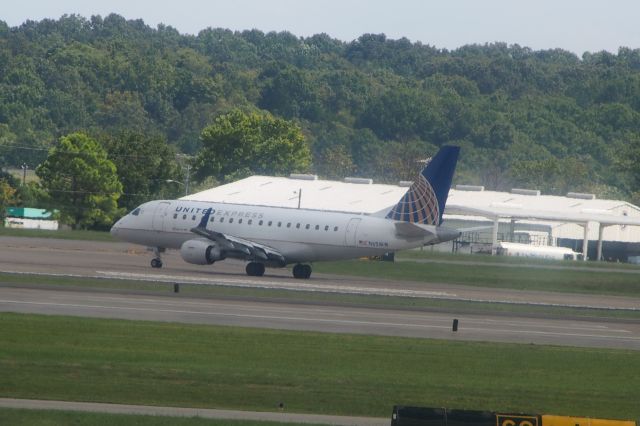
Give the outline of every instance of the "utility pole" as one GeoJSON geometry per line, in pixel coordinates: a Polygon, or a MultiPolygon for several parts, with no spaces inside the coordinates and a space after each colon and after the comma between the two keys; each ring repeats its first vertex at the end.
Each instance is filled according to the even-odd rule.
{"type": "Polygon", "coordinates": [[[176,159],[179,165],[182,169],[185,174],[184,181],[183,185],[185,186],[185,196],[190,194],[190,172],[192,167],[190,161],[194,158],[185,154],[176,154],[176,159]]]}
{"type": "Polygon", "coordinates": [[[23,170],[23,174],[22,185],[24,186],[26,182],[26,174],[28,167],[29,166],[25,163],[24,162],[21,166],[22,170],[23,170]]]}
{"type": "Polygon", "coordinates": [[[186,168],[185,187],[185,196],[190,194],[189,193],[190,177],[190,173],[191,165],[187,163],[186,168]]]}

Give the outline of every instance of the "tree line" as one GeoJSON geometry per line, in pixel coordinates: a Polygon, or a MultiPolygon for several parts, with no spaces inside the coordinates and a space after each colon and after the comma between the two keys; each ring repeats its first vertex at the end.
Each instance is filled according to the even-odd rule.
{"type": "MultiPolygon", "coordinates": [[[[64,140],[84,137],[96,143],[87,145],[105,151],[105,160],[113,163],[116,180],[121,185],[112,215],[87,220],[83,226],[106,222],[146,199],[178,195],[183,188],[171,181],[184,181],[183,166],[192,166],[196,180],[213,184],[255,173],[285,173],[291,170],[313,172],[327,178],[361,176],[387,182],[413,178],[419,162],[445,144],[458,144],[464,149],[455,182],[481,184],[497,191],[517,187],[537,188],[548,194],[581,190],[640,203],[640,49],[620,48],[617,53],[587,52],[580,56],[558,49],[535,51],[525,47],[500,43],[464,46],[452,51],[404,39],[392,40],[381,34],[366,34],[349,43],[321,34],[300,38],[286,32],[241,31],[208,28],[195,35],[183,35],[170,26],[149,27],[141,20],[129,20],[114,14],[104,17],[64,16],[57,20],[30,21],[13,28],[0,21],[0,166],[7,167],[44,165],[55,149],[65,152],[64,140]]],[[[41,200],[60,197],[61,192],[33,185],[24,189],[6,177],[0,199],[41,200]]]]}

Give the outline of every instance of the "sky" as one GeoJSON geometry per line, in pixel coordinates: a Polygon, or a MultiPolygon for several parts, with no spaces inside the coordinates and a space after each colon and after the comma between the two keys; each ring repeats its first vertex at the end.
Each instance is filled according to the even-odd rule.
{"type": "Polygon", "coordinates": [[[0,18],[10,26],[18,26],[26,20],[57,19],[64,14],[77,14],[86,17],[116,13],[128,19],[142,19],[153,28],[161,23],[172,26],[182,33],[196,34],[207,27],[218,27],[236,30],[258,29],[264,31],[288,31],[298,36],[307,36],[324,33],[341,40],[350,41],[365,33],[383,33],[394,39],[403,37],[439,48],[455,49],[465,44],[503,42],[529,47],[535,50],[561,48],[582,55],[585,51],[594,52],[605,50],[616,53],[619,47],[640,48],[640,1],[636,0],[424,0],[173,0],[112,0],[99,2],[87,0],[3,0],[4,4],[0,10],[0,18]]]}

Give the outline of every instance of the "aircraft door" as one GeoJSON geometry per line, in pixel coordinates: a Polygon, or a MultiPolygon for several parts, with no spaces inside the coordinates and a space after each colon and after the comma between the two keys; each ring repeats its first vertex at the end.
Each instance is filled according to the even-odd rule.
{"type": "Polygon", "coordinates": [[[352,218],[348,223],[346,228],[345,235],[345,246],[356,246],[356,239],[357,229],[361,221],[361,218],[352,218]]]}
{"type": "Polygon", "coordinates": [[[167,215],[170,204],[170,202],[160,202],[157,206],[153,214],[153,223],[152,221],[153,230],[158,231],[164,231],[164,222],[167,215]]]}

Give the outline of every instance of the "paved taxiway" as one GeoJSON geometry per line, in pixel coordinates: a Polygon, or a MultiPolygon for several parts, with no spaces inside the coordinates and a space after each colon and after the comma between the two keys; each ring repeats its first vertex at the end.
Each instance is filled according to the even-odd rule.
{"type": "Polygon", "coordinates": [[[452,332],[452,315],[448,313],[421,312],[372,308],[361,308],[334,306],[300,305],[288,303],[202,299],[177,296],[158,296],[80,291],[13,288],[0,288],[0,311],[93,317],[225,325],[293,330],[308,330],[325,332],[486,341],[492,341],[621,348],[640,350],[640,323],[616,323],[593,321],[578,321],[535,318],[516,318],[486,315],[459,315],[459,331],[452,332]]]}
{"type": "MultiPolygon", "coordinates": [[[[419,337],[619,348],[640,350],[640,321],[585,320],[515,317],[500,315],[457,315],[453,313],[420,312],[379,308],[363,308],[252,301],[197,299],[169,293],[165,296],[101,292],[89,290],[57,290],[0,286],[0,311],[4,311],[214,324],[330,332],[419,337]],[[459,332],[450,331],[453,317],[460,320],[459,332]]],[[[200,267],[183,263],[175,253],[166,256],[166,268],[154,271],[148,266],[149,254],[138,248],[124,244],[2,237],[4,249],[0,251],[0,271],[35,272],[50,274],[115,277],[138,279],[190,280],[203,284],[258,286],[319,286],[325,290],[309,289],[315,291],[338,291],[342,287],[351,292],[402,294],[413,292],[415,297],[436,297],[487,300],[512,299],[517,302],[552,303],[563,301],[570,305],[621,307],[628,309],[639,309],[640,304],[637,299],[497,290],[440,284],[406,283],[318,275],[304,282],[290,278],[287,270],[275,270],[268,276],[250,279],[243,275],[242,263],[224,262],[213,267],[200,267]]]]}
{"type": "Polygon", "coordinates": [[[81,402],[0,398],[0,407],[12,408],[58,410],[107,413],[116,414],[148,415],[178,417],[195,417],[215,419],[247,420],[302,424],[321,424],[341,426],[389,426],[389,419],[383,418],[356,417],[278,412],[261,412],[196,408],[149,406],[86,402],[81,402]]]}

